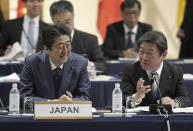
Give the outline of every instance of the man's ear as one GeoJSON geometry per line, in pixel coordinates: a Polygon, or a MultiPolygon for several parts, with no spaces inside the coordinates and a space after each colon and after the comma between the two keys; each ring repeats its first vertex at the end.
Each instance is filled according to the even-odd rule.
{"type": "Polygon", "coordinates": [[[165,59],[167,55],[167,50],[165,50],[162,55],[165,59]]]}

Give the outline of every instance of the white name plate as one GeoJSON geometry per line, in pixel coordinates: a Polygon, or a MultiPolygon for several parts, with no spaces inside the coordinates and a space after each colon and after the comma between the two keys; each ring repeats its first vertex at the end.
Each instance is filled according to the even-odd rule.
{"type": "Polygon", "coordinates": [[[92,102],[90,101],[35,101],[34,110],[34,119],[92,119],[92,102]]]}

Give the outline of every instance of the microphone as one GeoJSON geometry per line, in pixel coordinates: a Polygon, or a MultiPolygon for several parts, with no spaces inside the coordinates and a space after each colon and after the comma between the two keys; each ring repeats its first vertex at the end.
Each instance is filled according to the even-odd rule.
{"type": "Polygon", "coordinates": [[[152,113],[160,113],[157,111],[161,111],[159,112],[163,113],[165,112],[165,110],[169,112],[173,111],[172,110],[172,106],[169,104],[162,104],[161,98],[162,98],[160,89],[156,80],[156,74],[153,74],[152,77],[151,81],[150,79],[151,88],[155,86],[157,86],[158,96],[158,100],[161,102],[158,104],[150,104],[149,107],[149,111],[152,113]]]}

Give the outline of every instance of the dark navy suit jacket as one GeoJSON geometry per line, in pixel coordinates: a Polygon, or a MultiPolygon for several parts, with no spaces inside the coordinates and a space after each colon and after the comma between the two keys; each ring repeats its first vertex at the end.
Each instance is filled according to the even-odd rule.
{"type": "Polygon", "coordinates": [[[89,90],[91,86],[88,76],[87,69],[87,59],[81,56],[71,52],[71,54],[69,60],[63,65],[63,69],[61,82],[58,94],[58,97],[56,96],[55,95],[55,89],[54,87],[51,66],[48,55],[43,51],[41,51],[31,56],[27,56],[24,63],[24,67],[22,72],[21,75],[21,81],[20,79],[19,87],[21,95],[21,99],[22,101],[24,96],[32,96],[33,100],[37,100],[38,101],[42,100],[55,99],[57,98],[64,94],[68,91],[73,95],[73,100],[89,100],[89,90]]]}
{"type": "MultiPolygon", "coordinates": [[[[165,97],[167,96],[173,99],[174,99],[178,100],[181,104],[182,107],[191,106],[191,99],[189,95],[189,93],[184,83],[183,76],[183,72],[181,68],[169,63],[165,62],[163,63],[163,67],[160,78],[159,86],[161,94],[161,97],[165,97]]],[[[126,103],[126,97],[129,95],[133,95],[135,92],[136,94],[136,90],[137,80],[138,82],[139,78],[143,78],[145,81],[144,85],[145,84],[149,84],[150,81],[147,74],[145,70],[143,70],[139,62],[134,63],[136,64],[130,64],[125,67],[123,71],[123,74],[121,83],[121,87],[123,94],[123,102],[126,103]]],[[[152,94],[153,93],[149,92],[145,94],[145,98],[143,98],[142,103],[139,105],[144,106],[146,106],[150,104],[154,104],[158,102],[155,100],[153,100],[152,94]]]]}
{"type": "MultiPolygon", "coordinates": [[[[125,43],[125,34],[123,25],[123,21],[119,21],[119,22],[114,23],[108,26],[107,29],[106,37],[104,41],[103,48],[104,54],[105,56],[110,58],[111,59],[117,59],[118,57],[122,57],[123,51],[127,49],[125,43]]],[[[145,32],[153,30],[151,25],[139,22],[138,23],[138,27],[136,37],[136,43],[139,39],[145,32]]]]}

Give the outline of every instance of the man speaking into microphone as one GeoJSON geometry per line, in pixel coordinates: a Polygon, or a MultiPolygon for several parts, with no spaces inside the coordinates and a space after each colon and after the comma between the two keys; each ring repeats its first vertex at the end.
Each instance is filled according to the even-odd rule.
{"type": "Polygon", "coordinates": [[[134,95],[136,105],[143,106],[147,106],[151,104],[155,104],[160,103],[160,98],[162,104],[170,104],[173,108],[180,107],[184,107],[191,106],[191,99],[189,95],[188,91],[184,83],[183,76],[183,72],[181,68],[171,64],[164,61],[167,55],[167,41],[163,33],[156,31],[148,31],[138,40],[137,50],[139,54],[139,61],[133,64],[128,65],[124,68],[121,83],[121,87],[123,94],[123,103],[126,103],[126,97],[130,95],[134,95]],[[152,80],[154,80],[156,84],[152,87],[152,80]]]}

